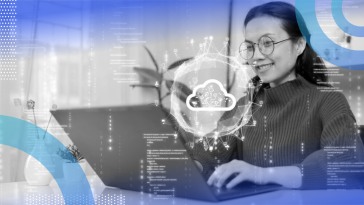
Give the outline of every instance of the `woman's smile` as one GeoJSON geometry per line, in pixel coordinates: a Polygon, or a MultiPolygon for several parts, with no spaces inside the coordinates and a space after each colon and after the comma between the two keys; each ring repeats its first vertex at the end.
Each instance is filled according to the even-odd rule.
{"type": "Polygon", "coordinates": [[[271,69],[274,65],[274,63],[271,63],[267,64],[255,65],[255,68],[257,72],[262,73],[263,73],[271,69]]]}

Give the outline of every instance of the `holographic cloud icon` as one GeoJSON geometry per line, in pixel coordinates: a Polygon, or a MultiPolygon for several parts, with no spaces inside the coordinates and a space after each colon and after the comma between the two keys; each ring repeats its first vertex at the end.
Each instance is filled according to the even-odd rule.
{"type": "Polygon", "coordinates": [[[214,79],[210,79],[205,82],[201,85],[196,86],[193,90],[192,94],[189,95],[186,100],[186,104],[189,109],[195,111],[227,111],[231,110],[235,107],[236,103],[236,98],[232,95],[227,93],[220,81],[214,79]]]}

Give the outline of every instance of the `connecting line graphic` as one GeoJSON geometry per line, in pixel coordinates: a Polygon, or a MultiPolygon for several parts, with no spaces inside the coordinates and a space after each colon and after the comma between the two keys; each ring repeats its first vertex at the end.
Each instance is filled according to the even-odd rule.
{"type": "MultiPolygon", "coordinates": [[[[224,41],[222,49],[218,49],[213,42],[213,37],[204,37],[204,42],[199,44],[199,50],[192,60],[184,62],[174,73],[174,83],[171,88],[171,114],[178,124],[179,129],[192,134],[187,136],[188,145],[193,149],[196,143],[202,143],[205,150],[214,151],[221,143],[226,149],[230,148],[231,139],[235,137],[240,140],[244,140],[244,136],[242,136],[241,128],[245,126],[256,126],[256,122],[253,118],[252,112],[258,111],[256,109],[252,111],[253,106],[259,109],[262,105],[254,102],[255,97],[254,90],[259,89],[260,85],[255,88],[251,80],[255,75],[251,66],[247,65],[242,62],[238,52],[232,52],[235,56],[227,56],[228,40],[224,41]],[[233,89],[228,88],[232,93],[227,92],[227,85],[223,83],[226,78],[221,75],[227,67],[233,70],[234,78],[231,82],[235,82],[233,89]],[[188,91],[181,84],[186,85],[190,91],[188,91]],[[207,76],[215,76],[210,78],[207,76]]],[[[191,40],[192,49],[195,42],[191,40]]]]}

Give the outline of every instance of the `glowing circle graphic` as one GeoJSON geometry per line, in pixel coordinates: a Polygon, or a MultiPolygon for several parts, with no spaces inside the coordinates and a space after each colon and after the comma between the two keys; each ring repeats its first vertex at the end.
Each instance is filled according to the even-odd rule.
{"type": "Polygon", "coordinates": [[[234,137],[238,137],[237,131],[244,126],[248,126],[251,118],[252,94],[254,87],[250,79],[255,76],[250,66],[242,64],[238,53],[234,56],[226,56],[226,43],[224,49],[218,50],[212,42],[212,38],[206,38],[204,43],[200,45],[200,50],[193,60],[184,63],[176,70],[172,87],[171,102],[171,113],[175,118],[182,129],[193,134],[195,139],[188,139],[191,147],[198,141],[205,144],[206,149],[213,149],[213,145],[221,141],[227,149],[230,143],[225,139],[227,136],[234,137]],[[230,67],[229,85],[227,85],[227,70],[230,67]]]}

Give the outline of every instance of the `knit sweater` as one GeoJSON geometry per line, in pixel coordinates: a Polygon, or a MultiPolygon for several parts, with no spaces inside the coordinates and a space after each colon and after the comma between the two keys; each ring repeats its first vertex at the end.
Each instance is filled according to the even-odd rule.
{"type": "MultiPolygon", "coordinates": [[[[302,175],[302,184],[301,189],[354,188],[361,188],[363,178],[362,174],[344,173],[339,173],[338,178],[344,177],[345,182],[335,186],[332,180],[331,165],[344,162],[360,163],[364,161],[364,146],[358,134],[355,118],[344,95],[339,92],[323,92],[319,86],[310,83],[299,75],[295,80],[289,81],[272,88],[267,84],[262,84],[253,100],[254,104],[252,108],[252,120],[256,120],[256,126],[244,126],[240,131],[240,138],[229,136],[223,137],[222,141],[228,141],[230,148],[226,149],[220,141],[213,151],[205,150],[202,143],[196,143],[192,151],[193,158],[201,163],[203,167],[203,175],[207,178],[212,174],[216,166],[237,159],[259,167],[296,166],[300,168],[302,175]]],[[[241,98],[233,110],[225,113],[221,120],[227,119],[233,115],[239,105],[246,104],[246,98],[241,98]]]]}

